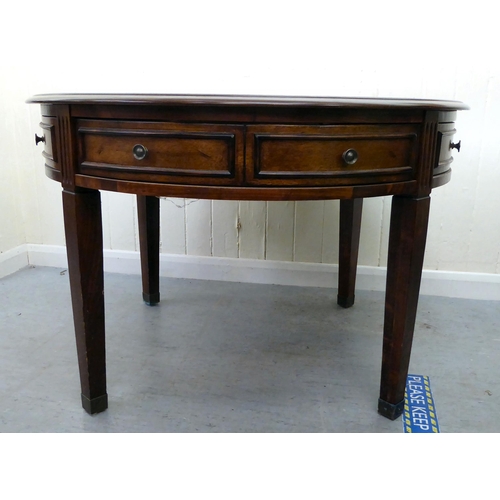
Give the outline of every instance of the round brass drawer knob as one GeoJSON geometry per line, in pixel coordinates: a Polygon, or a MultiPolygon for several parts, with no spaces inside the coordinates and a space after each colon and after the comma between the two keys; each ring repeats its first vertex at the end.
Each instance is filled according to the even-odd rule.
{"type": "Polygon", "coordinates": [[[346,164],[351,165],[357,162],[358,158],[358,154],[356,150],[354,149],[349,149],[344,152],[342,156],[343,160],[346,164]]]}
{"type": "Polygon", "coordinates": [[[138,160],[142,160],[146,158],[148,153],[148,149],[144,146],[140,144],[138,144],[133,147],[133,154],[134,158],[138,160]]]}

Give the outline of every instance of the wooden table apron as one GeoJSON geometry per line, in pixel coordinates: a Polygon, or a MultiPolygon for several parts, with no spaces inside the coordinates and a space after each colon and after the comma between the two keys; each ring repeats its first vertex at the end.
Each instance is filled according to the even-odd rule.
{"type": "Polygon", "coordinates": [[[451,101],[244,96],[120,95],[37,95],[27,102],[41,104],[43,136],[35,139],[43,143],[46,175],[62,184],[65,231],[83,408],[91,415],[107,409],[102,231],[100,189],[137,195],[143,289],[143,298],[150,306],[159,303],[159,196],[233,200],[315,200],[340,199],[340,212],[338,305],[345,307],[353,306],[363,197],[392,195],[382,356],[382,369],[378,412],[393,420],[402,413],[406,378],[409,364],[427,232],[431,190],[449,181],[452,148],[460,149],[453,141],[456,111],[468,108],[463,103],[451,101]]]}

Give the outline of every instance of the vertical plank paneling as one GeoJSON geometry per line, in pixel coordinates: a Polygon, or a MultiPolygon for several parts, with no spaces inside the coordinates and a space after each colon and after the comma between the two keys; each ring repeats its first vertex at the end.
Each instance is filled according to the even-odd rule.
{"type": "Polygon", "coordinates": [[[103,249],[111,249],[112,247],[111,241],[110,222],[109,195],[112,193],[108,191],[103,191],[101,194],[102,223],[103,237],[103,249]]]}
{"type": "Polygon", "coordinates": [[[160,224],[161,252],[169,254],[186,254],[186,233],[185,210],[185,200],[178,198],[162,198],[160,201],[160,224]]]}
{"type": "Polygon", "coordinates": [[[212,242],[213,256],[221,257],[238,258],[238,201],[226,201],[214,200],[212,203],[212,242]]]}
{"type": "Polygon", "coordinates": [[[132,195],[132,201],[134,213],[135,215],[133,219],[134,229],[135,250],[140,251],[140,244],[138,215],[138,210],[137,197],[136,195],[132,195]]]}
{"type": "Polygon", "coordinates": [[[439,248],[441,228],[442,215],[446,210],[446,205],[443,201],[443,193],[447,186],[434,190],[431,194],[430,212],[426,248],[424,259],[424,269],[438,270],[439,266],[439,260],[440,252],[439,248]]]}
{"type": "Polygon", "coordinates": [[[134,251],[139,249],[136,246],[136,212],[135,197],[131,195],[120,193],[110,192],[108,196],[108,209],[110,240],[110,248],[123,250],[134,251]]]}
{"type": "Polygon", "coordinates": [[[322,252],[321,263],[338,264],[339,252],[339,200],[328,200],[324,202],[324,208],[322,244],[322,252]]]}
{"type": "Polygon", "coordinates": [[[212,235],[211,224],[211,200],[192,200],[186,199],[186,253],[189,255],[208,256],[212,256],[212,243],[211,239],[212,235]]]}
{"type": "Polygon", "coordinates": [[[382,199],[382,214],[381,227],[380,238],[379,255],[378,266],[384,267],[387,265],[388,251],[389,236],[390,224],[390,218],[392,201],[392,197],[388,196],[383,198],[382,199]]]}
{"type": "Polygon", "coordinates": [[[266,247],[265,243],[266,229],[266,212],[267,202],[245,202],[239,202],[239,257],[251,259],[265,259],[265,253],[266,247]]]}
{"type": "Polygon", "coordinates": [[[295,226],[294,260],[298,262],[321,262],[322,254],[323,240],[322,242],[323,230],[324,208],[325,205],[323,201],[301,201],[296,203],[295,226]]]}
{"type": "Polygon", "coordinates": [[[38,201],[39,205],[40,228],[42,236],[42,244],[65,245],[65,240],[63,218],[61,210],[61,186],[56,183],[52,182],[45,178],[43,180],[46,184],[38,201]]]}
{"type": "Polygon", "coordinates": [[[280,261],[293,261],[294,224],[295,202],[285,201],[283,202],[268,202],[267,207],[266,246],[266,259],[280,261]]]}
{"type": "MultiPolygon", "coordinates": [[[[464,138],[460,153],[453,152],[456,161],[453,165],[453,174],[451,183],[441,188],[439,193],[433,193],[433,198],[441,195],[444,206],[440,218],[439,255],[438,270],[467,271],[467,255],[471,239],[471,235],[476,234],[474,227],[474,212],[477,199],[480,195],[478,188],[479,166],[483,149],[482,143],[485,130],[485,118],[487,107],[488,79],[479,73],[472,72],[467,68],[458,68],[457,95],[469,94],[469,98],[467,102],[472,109],[460,115],[457,125],[458,138],[464,138]],[[467,88],[474,88],[474,93],[469,92],[467,88]],[[464,120],[460,119],[467,114],[464,120]]],[[[484,235],[483,243],[488,238],[484,235]]],[[[433,215],[436,220],[436,210],[433,215]]]]}
{"type": "Polygon", "coordinates": [[[489,78],[485,99],[486,103],[480,144],[477,181],[472,222],[473,233],[469,237],[469,243],[465,259],[466,263],[466,271],[472,271],[486,273],[496,273],[500,248],[498,237],[500,233],[500,217],[492,211],[492,202],[498,199],[498,192],[500,184],[500,144],[498,138],[500,128],[499,124],[500,104],[500,78],[489,78]],[[481,238],[476,235],[489,235],[498,235],[493,237],[481,238]],[[490,164],[494,164],[498,168],[491,168],[490,164]]]}
{"type": "Polygon", "coordinates": [[[368,198],[364,200],[361,228],[359,252],[358,261],[359,265],[374,266],[378,266],[380,258],[380,250],[382,223],[383,203],[383,198],[368,198]]]}
{"type": "MultiPolygon", "coordinates": [[[[57,194],[53,190],[45,195],[45,188],[50,181],[45,176],[43,172],[43,163],[40,157],[40,149],[34,146],[32,129],[39,132],[40,112],[34,106],[30,106],[29,119],[32,127],[13,127],[12,123],[21,122],[26,109],[22,109],[22,91],[17,94],[6,86],[8,79],[0,77],[0,94],[3,98],[0,104],[0,140],[2,144],[2,165],[0,169],[0,211],[2,215],[0,225],[0,250],[5,251],[15,247],[25,242],[36,243],[59,244],[46,237],[43,231],[43,213],[45,203],[50,203],[49,198],[53,193],[56,199],[51,202],[61,212],[57,220],[62,220],[61,186],[57,185],[57,194]]],[[[58,224],[55,220],[47,224],[58,224]]]]}

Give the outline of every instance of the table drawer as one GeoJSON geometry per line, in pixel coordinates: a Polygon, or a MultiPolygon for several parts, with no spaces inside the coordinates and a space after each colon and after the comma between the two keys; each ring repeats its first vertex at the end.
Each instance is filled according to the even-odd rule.
{"type": "Polygon", "coordinates": [[[46,166],[52,169],[60,170],[57,154],[57,149],[56,145],[57,141],[56,135],[57,119],[53,117],[43,116],[39,127],[43,130],[43,150],[42,154],[45,160],[46,166]]]}
{"type": "Polygon", "coordinates": [[[263,125],[248,127],[246,141],[246,179],[249,184],[258,185],[334,185],[367,184],[404,181],[414,179],[418,152],[417,148],[418,126],[412,125],[358,126],[354,125],[338,126],[279,126],[263,125]]]}
{"type": "Polygon", "coordinates": [[[456,132],[455,125],[454,123],[441,123],[438,127],[438,159],[434,169],[434,175],[444,172],[450,169],[451,164],[453,160],[451,144],[453,143],[454,136],[456,132]]]}
{"type": "Polygon", "coordinates": [[[94,176],[126,180],[177,183],[188,184],[193,183],[233,185],[238,183],[242,177],[243,167],[243,127],[208,124],[188,124],[153,122],[124,122],[101,120],[79,120],[78,125],[79,163],[79,173],[94,176]]]}

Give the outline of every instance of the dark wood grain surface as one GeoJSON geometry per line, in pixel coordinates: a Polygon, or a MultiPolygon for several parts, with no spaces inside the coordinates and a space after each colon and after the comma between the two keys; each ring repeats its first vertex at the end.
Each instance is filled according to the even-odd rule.
{"type": "Polygon", "coordinates": [[[445,110],[463,110],[470,109],[464,103],[456,101],[392,98],[333,97],[297,96],[236,95],[208,95],[186,94],[69,94],[46,94],[36,95],[27,100],[28,103],[89,104],[140,104],[159,105],[163,104],[174,105],[197,105],[246,106],[323,107],[398,108],[415,108],[445,110]]]}

